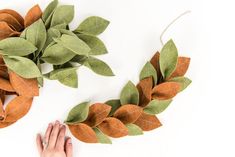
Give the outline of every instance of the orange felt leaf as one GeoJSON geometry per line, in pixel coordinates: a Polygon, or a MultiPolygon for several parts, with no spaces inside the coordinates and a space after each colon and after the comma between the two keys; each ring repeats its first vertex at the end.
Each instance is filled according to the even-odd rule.
{"type": "Polygon", "coordinates": [[[14,123],[16,122],[0,122],[0,128],[4,128],[9,126],[13,124],[14,123]]]}
{"type": "Polygon", "coordinates": [[[184,76],[187,71],[188,68],[190,63],[190,58],[186,57],[178,57],[178,61],[177,64],[176,69],[172,74],[170,77],[170,78],[184,76]]]}
{"type": "Polygon", "coordinates": [[[16,31],[21,31],[23,28],[23,26],[19,23],[15,17],[7,13],[1,13],[0,16],[0,21],[6,22],[9,26],[13,27],[16,31]]]}
{"type": "Polygon", "coordinates": [[[100,124],[109,114],[111,110],[111,106],[101,103],[97,103],[92,105],[91,105],[89,109],[89,112],[88,117],[84,123],[92,127],[94,127],[100,124]]]}
{"type": "Polygon", "coordinates": [[[153,99],[164,100],[170,99],[174,97],[180,90],[180,84],[175,82],[165,82],[155,86],[152,90],[152,97],[153,99]]]}
{"type": "Polygon", "coordinates": [[[25,17],[24,26],[27,27],[34,23],[35,22],[39,19],[41,18],[42,14],[42,12],[39,6],[40,5],[36,5],[32,7],[28,12],[25,17]]]}
{"type": "Polygon", "coordinates": [[[143,111],[142,108],[136,105],[126,104],[128,105],[124,105],[120,107],[120,108],[116,110],[113,116],[121,121],[125,124],[132,123],[136,121],[138,119],[142,112],[143,111]]]}
{"type": "Polygon", "coordinates": [[[159,59],[160,57],[160,53],[158,52],[157,51],[151,59],[150,62],[153,66],[157,72],[157,75],[158,81],[159,83],[161,79],[160,78],[162,77],[160,67],[159,59]]]}
{"type": "Polygon", "coordinates": [[[28,113],[29,109],[30,109],[32,104],[33,98],[31,98],[23,96],[18,96],[16,97],[12,100],[10,101],[6,107],[5,111],[6,115],[6,117],[5,121],[8,122],[12,122],[16,121],[21,118],[28,113]]]}
{"type": "Polygon", "coordinates": [[[155,115],[150,115],[143,112],[141,115],[134,124],[135,124],[140,127],[143,131],[149,131],[159,127],[162,125],[161,123],[155,115]]]}
{"type": "Polygon", "coordinates": [[[0,14],[3,13],[7,13],[13,16],[14,18],[15,16],[15,18],[23,27],[24,23],[24,20],[22,16],[17,12],[13,10],[9,9],[2,9],[4,10],[0,10],[0,14]]]}
{"type": "Polygon", "coordinates": [[[5,96],[6,92],[5,91],[0,89],[0,98],[2,105],[4,104],[5,100],[5,96]]]}
{"type": "Polygon", "coordinates": [[[0,79],[0,89],[11,92],[12,92],[16,91],[14,89],[8,80],[1,78],[0,79]]]}
{"type": "Polygon", "coordinates": [[[106,118],[99,126],[98,124],[98,127],[104,134],[105,134],[111,137],[116,138],[122,137],[128,135],[128,130],[124,124],[119,120],[115,118],[111,117],[106,118]]]}
{"type": "Polygon", "coordinates": [[[5,120],[5,111],[4,110],[2,101],[0,99],[0,123],[4,118],[5,120]]]}
{"type": "Polygon", "coordinates": [[[81,123],[74,125],[68,125],[69,128],[74,137],[75,137],[81,141],[88,143],[97,143],[98,141],[96,135],[96,134],[93,129],[89,126],[85,124],[81,123]]]}
{"type": "Polygon", "coordinates": [[[151,97],[152,91],[153,81],[152,77],[147,77],[149,78],[146,78],[142,80],[137,84],[137,88],[139,92],[139,106],[143,107],[147,106],[150,101],[151,101],[151,97]]]}
{"type": "Polygon", "coordinates": [[[6,22],[2,21],[0,21],[0,40],[13,36],[19,35],[20,33],[13,30],[6,22]]]}
{"type": "Polygon", "coordinates": [[[21,95],[29,97],[38,96],[39,94],[39,90],[38,83],[36,79],[26,79],[20,76],[13,72],[9,72],[10,82],[12,85],[12,86],[19,95],[21,95]]]}

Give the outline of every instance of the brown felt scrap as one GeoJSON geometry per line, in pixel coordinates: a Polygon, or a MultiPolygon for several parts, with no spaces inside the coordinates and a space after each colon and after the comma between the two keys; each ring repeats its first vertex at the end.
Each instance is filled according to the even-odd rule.
{"type": "Polygon", "coordinates": [[[152,89],[153,85],[153,81],[152,77],[147,77],[149,78],[146,78],[142,80],[137,84],[137,88],[139,92],[139,106],[144,107],[148,105],[148,104],[151,100],[152,89]]]}
{"type": "Polygon", "coordinates": [[[107,118],[99,125],[98,126],[99,129],[105,134],[111,137],[116,138],[122,137],[128,135],[128,130],[124,124],[119,120],[117,118],[109,117],[107,118]]]}
{"type": "Polygon", "coordinates": [[[23,28],[23,26],[19,23],[15,17],[7,13],[1,13],[0,16],[0,21],[6,22],[7,24],[13,28],[13,30],[17,31],[21,31],[23,28]]]}
{"type": "Polygon", "coordinates": [[[140,127],[143,131],[149,131],[157,128],[161,126],[162,125],[161,123],[155,115],[150,115],[143,112],[141,115],[134,124],[135,124],[140,127]]]}
{"type": "Polygon", "coordinates": [[[178,57],[178,60],[177,65],[175,70],[170,77],[170,78],[184,76],[188,69],[190,62],[190,58],[186,57],[178,57]]]}
{"type": "Polygon", "coordinates": [[[12,29],[13,28],[9,26],[6,22],[2,21],[0,21],[0,40],[13,36],[16,36],[20,34],[20,33],[12,29]]]}
{"type": "Polygon", "coordinates": [[[36,5],[32,7],[28,12],[25,17],[24,26],[27,27],[34,23],[35,22],[39,19],[41,18],[42,14],[42,12],[39,6],[40,5],[36,5]]]}
{"type": "Polygon", "coordinates": [[[81,141],[88,143],[96,143],[98,142],[95,131],[89,126],[85,124],[81,123],[74,125],[68,125],[69,128],[74,137],[75,137],[81,141]]]}
{"type": "Polygon", "coordinates": [[[180,84],[175,82],[165,82],[155,86],[152,90],[152,98],[154,99],[163,100],[167,100],[173,98],[180,90],[180,84]]]}
{"type": "Polygon", "coordinates": [[[82,123],[84,123],[92,127],[94,127],[100,124],[109,114],[111,110],[111,106],[101,103],[98,103],[91,105],[89,109],[89,111],[88,118],[82,123]]]}
{"type": "Polygon", "coordinates": [[[4,10],[0,10],[0,15],[2,13],[6,13],[12,15],[23,27],[24,23],[24,20],[22,16],[17,12],[13,10],[9,9],[2,9],[4,10]]]}

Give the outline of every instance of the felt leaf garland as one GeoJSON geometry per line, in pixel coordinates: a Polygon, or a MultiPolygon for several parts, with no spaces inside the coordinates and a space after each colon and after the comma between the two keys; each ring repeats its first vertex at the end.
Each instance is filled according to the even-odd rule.
{"type": "Polygon", "coordinates": [[[68,5],[64,5],[57,7],[54,12],[52,18],[51,22],[51,26],[54,26],[65,23],[66,24],[68,24],[73,20],[74,16],[74,6],[68,5]]]}
{"type": "MultiPolygon", "coordinates": [[[[77,124],[85,124],[88,129],[88,133],[92,134],[91,139],[87,139],[87,134],[81,135],[75,135],[76,138],[84,142],[93,143],[112,143],[108,137],[118,138],[129,135],[130,136],[142,135],[144,131],[149,131],[157,128],[162,125],[156,114],[159,114],[166,110],[172,102],[173,98],[180,92],[186,88],[191,82],[191,80],[184,76],[188,68],[190,59],[186,57],[178,57],[177,50],[172,40],[169,40],[163,47],[161,53],[158,52],[154,54],[150,61],[145,64],[140,73],[139,77],[140,81],[135,85],[130,81],[121,89],[120,99],[113,99],[109,100],[104,103],[96,103],[92,105],[82,113],[77,112],[73,112],[74,108],[70,112],[74,113],[73,117],[85,115],[78,123],[72,123],[68,126],[74,125],[75,129],[77,124]],[[96,132],[96,138],[92,135],[96,132]],[[161,62],[163,67],[161,69],[161,62]],[[92,127],[93,131],[90,131],[92,127]],[[89,115],[87,115],[89,111],[89,115]]],[[[86,62],[87,57],[78,56],[71,59],[75,62],[82,63],[86,62]]]]}

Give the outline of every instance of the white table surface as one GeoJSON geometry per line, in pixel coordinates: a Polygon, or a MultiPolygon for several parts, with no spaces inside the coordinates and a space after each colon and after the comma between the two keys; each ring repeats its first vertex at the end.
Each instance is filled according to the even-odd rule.
{"type": "MultiPolygon", "coordinates": [[[[112,145],[86,144],[72,138],[74,146],[74,157],[92,157],[96,156],[109,157],[126,157],[130,156],[137,157],[181,157],[218,156],[235,157],[235,151],[234,104],[232,100],[234,95],[231,91],[234,86],[234,56],[234,21],[234,10],[232,1],[225,0],[221,1],[183,0],[60,0],[61,4],[75,4],[76,16],[70,27],[75,28],[82,20],[91,15],[97,15],[109,19],[111,23],[107,30],[100,36],[105,42],[110,53],[100,57],[111,66],[116,76],[109,78],[96,75],[89,70],[83,67],[79,69],[79,89],[73,89],[66,87],[55,81],[46,81],[44,86],[40,91],[40,96],[34,100],[32,109],[26,116],[12,126],[0,130],[0,157],[38,157],[35,142],[36,133],[43,133],[48,123],[57,119],[63,121],[71,108],[80,102],[87,100],[94,102],[102,102],[108,99],[118,97],[121,89],[128,80],[137,83],[139,73],[142,67],[156,51],[161,49],[159,38],[160,34],[169,22],[185,10],[192,10],[192,13],[182,18],[171,27],[164,37],[164,41],[172,38],[177,45],[180,55],[191,57],[192,61],[187,76],[194,81],[188,89],[178,95],[167,111],[158,115],[164,126],[151,132],[146,132],[143,136],[114,139],[112,145]]],[[[7,8],[17,9],[23,16],[31,6],[38,3],[43,10],[50,0],[0,0],[0,9],[7,8]]]]}

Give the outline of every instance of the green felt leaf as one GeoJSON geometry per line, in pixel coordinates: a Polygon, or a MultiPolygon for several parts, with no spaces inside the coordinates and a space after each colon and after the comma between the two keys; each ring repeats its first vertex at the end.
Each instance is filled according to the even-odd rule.
{"type": "Polygon", "coordinates": [[[124,86],[124,87],[121,92],[120,96],[120,100],[122,105],[129,104],[134,104],[138,105],[139,103],[139,94],[138,90],[134,84],[130,81],[124,86]]]}
{"type": "MultiPolygon", "coordinates": [[[[43,76],[37,78],[38,84],[41,86],[39,87],[43,87],[44,83],[43,76]]],[[[39,58],[37,61],[37,66],[40,71],[40,73],[42,73],[41,68],[41,63],[39,58]]]]}
{"type": "Polygon", "coordinates": [[[74,6],[70,5],[62,5],[56,8],[52,17],[51,24],[51,26],[55,26],[59,24],[65,23],[68,24],[73,20],[74,16],[74,6]]]}
{"type": "Polygon", "coordinates": [[[65,23],[61,23],[63,24],[59,24],[52,27],[50,28],[57,29],[59,30],[60,29],[67,29],[67,24],[65,23]]]}
{"type": "Polygon", "coordinates": [[[21,31],[20,37],[26,39],[26,35],[27,29],[28,27],[24,29],[22,33],[21,31]]]}
{"type": "Polygon", "coordinates": [[[47,41],[46,39],[45,47],[48,47],[49,44],[50,46],[52,42],[54,42],[53,38],[57,38],[61,37],[61,34],[59,30],[54,28],[49,28],[47,32],[47,41]]]}
{"type": "Polygon", "coordinates": [[[10,37],[12,38],[7,38],[3,40],[0,41],[0,54],[6,55],[19,56],[25,56],[32,53],[36,51],[37,49],[33,44],[26,40],[22,38],[16,37],[10,37]]]}
{"type": "Polygon", "coordinates": [[[142,70],[141,71],[139,78],[141,80],[142,80],[148,77],[152,76],[154,80],[155,85],[157,82],[157,73],[155,69],[151,63],[149,62],[147,62],[144,66],[142,70]]]}
{"type": "Polygon", "coordinates": [[[164,111],[169,105],[172,101],[172,99],[166,100],[160,100],[154,99],[156,100],[152,100],[144,109],[144,112],[152,115],[158,114],[164,111]]]}
{"type": "Polygon", "coordinates": [[[107,27],[109,25],[109,21],[106,20],[100,17],[94,16],[90,16],[92,17],[89,17],[82,22],[75,31],[76,32],[88,34],[93,35],[98,35],[102,33],[107,27]]]}
{"type": "Polygon", "coordinates": [[[54,44],[54,45],[47,47],[44,52],[41,58],[43,60],[48,63],[55,65],[58,65],[63,64],[67,62],[73,58],[76,54],[72,52],[68,49],[67,49],[61,45],[57,44],[54,44]]]}
{"type": "Polygon", "coordinates": [[[72,36],[76,37],[78,36],[71,31],[66,29],[59,29],[60,33],[63,34],[69,35],[72,36]]]}
{"type": "Polygon", "coordinates": [[[175,82],[181,83],[180,84],[180,88],[181,86],[180,91],[182,91],[188,87],[191,83],[192,82],[189,78],[185,77],[174,77],[176,78],[172,78],[168,81],[175,82]]]}
{"type": "Polygon", "coordinates": [[[67,68],[54,70],[48,74],[47,73],[47,78],[51,79],[52,80],[57,80],[61,83],[65,85],[73,88],[77,88],[78,86],[78,79],[76,71],[78,69],[75,67],[71,67],[73,68],[67,68]]]}
{"type": "Polygon", "coordinates": [[[86,120],[88,116],[89,110],[89,102],[84,102],[80,104],[71,109],[65,122],[67,124],[74,124],[82,122],[86,120]]]}
{"type": "Polygon", "coordinates": [[[142,135],[143,133],[142,129],[138,126],[134,124],[126,124],[125,126],[127,127],[128,131],[128,135],[133,136],[142,135]]]}
{"type": "Polygon", "coordinates": [[[32,78],[41,77],[41,74],[37,66],[33,61],[29,59],[24,57],[14,56],[3,56],[4,61],[9,69],[13,71],[19,75],[25,78],[32,78]]]}
{"type": "Polygon", "coordinates": [[[178,52],[176,47],[173,41],[174,40],[169,40],[163,47],[160,54],[160,69],[163,77],[166,78],[170,77],[170,76],[174,71],[176,67],[177,63],[178,56],[178,52]]]}
{"type": "Polygon", "coordinates": [[[121,103],[119,99],[115,99],[107,101],[104,103],[110,106],[111,106],[111,110],[109,114],[109,116],[112,116],[117,109],[121,106],[121,103]]]}
{"type": "Polygon", "coordinates": [[[83,55],[77,55],[71,59],[70,62],[73,62],[78,63],[82,65],[84,64],[84,61],[85,63],[88,57],[83,55]]]}
{"type": "Polygon", "coordinates": [[[88,55],[88,53],[90,50],[89,46],[83,41],[77,37],[64,34],[58,39],[54,39],[57,43],[68,49],[76,54],[81,55],[88,55]]]}
{"type": "Polygon", "coordinates": [[[58,0],[53,0],[46,8],[43,13],[42,16],[42,20],[44,21],[47,28],[50,26],[51,20],[54,12],[58,4],[58,0]]]}
{"type": "Polygon", "coordinates": [[[40,52],[43,48],[47,38],[47,34],[45,26],[42,20],[40,18],[39,20],[35,22],[27,28],[26,37],[27,40],[31,42],[31,43],[37,47],[37,52],[40,52]]]}
{"type": "Polygon", "coordinates": [[[89,68],[94,72],[100,75],[107,76],[114,76],[114,75],[110,67],[104,62],[96,58],[92,57],[88,57],[84,63],[83,65],[89,68]]]}
{"type": "Polygon", "coordinates": [[[112,141],[107,137],[109,136],[107,136],[101,132],[98,128],[93,128],[93,129],[95,132],[99,143],[106,144],[112,144],[112,141]]]}
{"type": "Polygon", "coordinates": [[[108,52],[105,45],[104,44],[100,39],[95,36],[91,35],[81,34],[77,34],[77,36],[87,44],[91,49],[89,52],[89,55],[99,55],[106,54],[108,52]]]}

